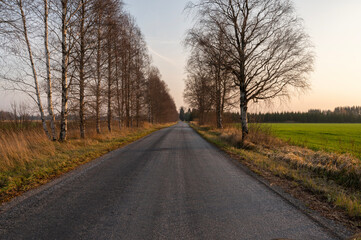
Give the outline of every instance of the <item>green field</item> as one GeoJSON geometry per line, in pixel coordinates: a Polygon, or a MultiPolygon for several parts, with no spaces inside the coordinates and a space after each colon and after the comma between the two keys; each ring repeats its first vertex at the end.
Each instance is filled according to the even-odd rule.
{"type": "Polygon", "coordinates": [[[292,144],[298,145],[315,150],[323,150],[328,152],[349,153],[361,159],[361,124],[296,124],[279,123],[275,124],[266,124],[271,127],[271,132],[276,136],[292,144]]]}

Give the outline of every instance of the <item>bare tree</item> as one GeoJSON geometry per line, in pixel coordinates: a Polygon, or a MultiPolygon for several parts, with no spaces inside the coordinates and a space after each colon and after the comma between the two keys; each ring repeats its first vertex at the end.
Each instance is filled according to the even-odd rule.
{"type": "Polygon", "coordinates": [[[112,131],[111,127],[112,119],[112,97],[113,77],[113,53],[112,49],[113,45],[113,29],[114,25],[113,21],[115,20],[113,15],[109,15],[107,21],[108,26],[107,35],[107,65],[108,63],[107,69],[108,73],[107,80],[107,115],[108,131],[110,132],[112,131]]]}
{"type": "Polygon", "coordinates": [[[145,97],[148,111],[148,121],[151,123],[162,123],[166,122],[177,121],[178,117],[178,113],[173,99],[169,94],[169,90],[165,82],[161,80],[161,76],[159,70],[155,67],[150,67],[148,73],[146,85],[147,86],[146,91],[147,93],[145,97]]]}
{"type": "Polygon", "coordinates": [[[287,96],[294,89],[303,89],[308,87],[308,75],[312,70],[314,56],[308,35],[305,33],[301,19],[296,16],[292,3],[288,0],[201,0],[194,4],[188,4],[189,9],[197,9],[198,19],[195,28],[206,31],[211,27],[217,29],[223,34],[230,48],[225,51],[229,58],[226,66],[235,76],[235,84],[239,87],[240,106],[242,129],[242,139],[244,140],[248,132],[247,112],[249,102],[267,100],[282,96],[287,96]]]}
{"type": "Polygon", "coordinates": [[[53,105],[52,90],[52,80],[50,62],[50,58],[49,43],[48,45],[49,40],[48,19],[49,13],[49,9],[48,0],[44,0],[44,36],[45,54],[46,62],[47,82],[47,90],[48,108],[48,112],[50,117],[50,121],[51,135],[53,141],[57,140],[56,139],[56,133],[55,118],[53,105]]]}
{"type": "MultiPolygon", "coordinates": [[[[207,72],[209,84],[211,85],[211,92],[213,100],[212,103],[214,106],[216,117],[216,122],[217,128],[223,128],[223,113],[225,108],[233,105],[234,91],[233,77],[231,73],[227,68],[227,63],[229,59],[226,53],[228,48],[224,35],[217,29],[210,28],[207,32],[194,28],[189,31],[184,45],[191,48],[193,54],[191,58],[198,58],[189,61],[187,72],[191,73],[194,67],[199,67],[193,61],[202,61],[202,71],[207,72]]],[[[187,96],[191,96],[189,90],[197,90],[197,88],[193,88],[191,89],[187,89],[187,96]]],[[[191,107],[197,108],[199,106],[196,105],[191,107]]],[[[197,77],[193,75],[193,79],[197,77]]],[[[200,84],[203,81],[199,81],[200,84]]]]}
{"type": "Polygon", "coordinates": [[[61,141],[65,141],[67,136],[67,132],[68,100],[68,95],[69,91],[68,80],[68,66],[69,54],[67,38],[68,30],[68,17],[67,19],[68,11],[68,0],[61,0],[62,13],[61,16],[62,26],[61,30],[62,36],[62,64],[61,93],[62,96],[61,107],[60,133],[59,140],[61,141]]]}
{"type": "Polygon", "coordinates": [[[95,39],[96,32],[94,26],[96,22],[96,14],[93,10],[96,6],[92,0],[80,0],[80,7],[76,15],[76,18],[72,32],[75,32],[74,37],[74,50],[71,57],[75,67],[74,79],[77,80],[73,83],[73,87],[72,91],[76,97],[78,104],[77,108],[79,116],[79,123],[80,137],[85,138],[86,127],[85,122],[87,106],[86,101],[87,94],[89,87],[88,83],[90,78],[92,78],[95,73],[91,65],[96,62],[91,60],[94,54],[96,48],[95,39]]]}
{"type": "Polygon", "coordinates": [[[85,122],[91,117],[95,117],[97,133],[101,131],[101,122],[106,120],[110,132],[112,129],[112,123],[117,116],[119,123],[119,127],[141,126],[147,115],[152,115],[155,122],[164,122],[177,115],[174,102],[165,83],[161,80],[160,75],[155,74],[154,89],[151,99],[155,104],[152,112],[148,114],[148,101],[149,97],[148,70],[150,66],[150,59],[143,36],[133,17],[122,9],[122,0],[62,0],[58,1],[40,0],[29,1],[21,0],[0,1],[0,42],[1,62],[0,75],[3,80],[1,84],[8,89],[19,90],[29,95],[37,104],[45,132],[50,140],[56,140],[56,131],[55,112],[60,110],[60,129],[58,141],[66,141],[68,133],[68,121],[79,121],[80,137],[85,139],[87,128],[85,122]],[[49,116],[43,111],[42,101],[47,98],[47,111],[49,116]],[[47,130],[47,116],[50,124],[51,132],[47,130]],[[95,111],[94,116],[88,109],[92,107],[95,111]],[[8,59],[14,60],[9,65],[8,59]]]}
{"type": "MultiPolygon", "coordinates": [[[[3,24],[7,24],[7,33],[12,37],[16,37],[20,41],[25,43],[27,51],[27,59],[30,66],[31,72],[31,76],[33,79],[33,84],[29,84],[29,83],[23,80],[17,79],[12,79],[6,76],[1,77],[11,82],[15,85],[14,90],[18,90],[22,91],[26,93],[36,102],[41,118],[43,128],[46,135],[51,138],[47,128],[45,116],[43,108],[42,100],[41,96],[39,80],[37,69],[34,58],[33,49],[30,40],[28,32],[28,25],[23,2],[22,0],[11,0],[13,1],[1,2],[0,8],[6,9],[7,20],[4,19],[0,22],[3,24]],[[33,92],[28,89],[33,88],[33,92]],[[19,17],[20,21],[16,19],[19,17]]],[[[32,6],[28,4],[27,8],[30,12],[32,6]]],[[[22,58],[21,54],[17,55],[22,58]]]]}
{"type": "Polygon", "coordinates": [[[79,121],[80,129],[80,134],[81,138],[85,138],[85,112],[84,114],[85,108],[85,77],[84,75],[86,47],[85,44],[85,27],[86,9],[85,0],[81,0],[80,17],[80,46],[79,67],[79,115],[80,123],[79,121]]]}
{"type": "Polygon", "coordinates": [[[188,61],[187,68],[188,74],[186,80],[186,86],[184,92],[184,97],[186,102],[192,107],[198,110],[199,118],[199,124],[202,125],[205,123],[205,115],[211,110],[214,103],[214,99],[212,95],[212,86],[213,82],[211,81],[212,77],[209,70],[207,65],[204,60],[205,54],[199,49],[192,52],[192,54],[188,61]]]}
{"type": "Polygon", "coordinates": [[[60,132],[59,141],[64,141],[67,139],[68,125],[68,110],[69,92],[72,81],[69,82],[68,76],[69,62],[71,50],[74,44],[69,44],[69,36],[68,34],[69,30],[69,26],[71,25],[75,15],[82,6],[83,1],[78,2],[78,1],[61,0],[61,54],[62,58],[61,69],[61,104],[60,127],[60,132]]]}
{"type": "Polygon", "coordinates": [[[101,131],[100,126],[101,103],[102,91],[102,76],[103,58],[102,51],[104,46],[104,42],[105,36],[103,29],[104,23],[105,8],[104,1],[100,0],[97,0],[93,9],[95,11],[95,15],[96,21],[95,19],[96,31],[96,68],[95,89],[94,87],[95,96],[96,130],[99,135],[101,131]]]}

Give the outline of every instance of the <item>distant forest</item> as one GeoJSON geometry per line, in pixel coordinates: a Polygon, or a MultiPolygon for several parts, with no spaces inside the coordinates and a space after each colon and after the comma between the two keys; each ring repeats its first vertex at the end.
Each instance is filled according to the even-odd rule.
{"type": "Polygon", "coordinates": [[[356,106],[352,107],[338,107],[333,110],[322,111],[317,109],[312,109],[307,112],[285,112],[265,113],[249,114],[249,122],[276,123],[285,123],[289,122],[302,123],[361,123],[361,106],[356,106]]]}

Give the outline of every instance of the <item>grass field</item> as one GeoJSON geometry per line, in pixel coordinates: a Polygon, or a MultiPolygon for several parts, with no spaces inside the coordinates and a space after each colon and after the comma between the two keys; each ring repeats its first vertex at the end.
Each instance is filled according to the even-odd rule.
{"type": "Polygon", "coordinates": [[[361,124],[290,124],[286,123],[284,124],[278,123],[276,124],[266,124],[271,127],[271,132],[276,136],[292,144],[301,146],[316,150],[323,150],[328,152],[349,153],[361,159],[361,124]]]}

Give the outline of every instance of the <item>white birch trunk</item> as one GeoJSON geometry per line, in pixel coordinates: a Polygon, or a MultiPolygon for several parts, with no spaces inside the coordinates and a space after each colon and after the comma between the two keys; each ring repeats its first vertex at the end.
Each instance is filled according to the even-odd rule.
{"type": "Polygon", "coordinates": [[[68,81],[67,77],[68,59],[69,55],[68,51],[67,40],[67,0],[63,0],[61,1],[62,5],[62,78],[61,82],[62,88],[61,114],[61,118],[60,135],[59,140],[61,141],[65,141],[67,137],[67,126],[68,104],[68,81]]]}
{"type": "Polygon", "coordinates": [[[27,28],[25,14],[23,9],[22,0],[18,0],[20,1],[18,3],[21,14],[23,26],[23,31],[25,42],[26,42],[29,56],[29,58],[33,74],[34,82],[34,86],[36,95],[37,103],[40,114],[43,127],[45,133],[50,140],[50,136],[47,127],[45,119],[45,115],[43,109],[40,93],[38,81],[37,74],[33,58],[33,56],[30,41],[29,41],[27,28]]]}
{"type": "Polygon", "coordinates": [[[246,95],[245,91],[241,88],[240,90],[241,94],[240,99],[241,120],[242,132],[242,142],[244,142],[244,141],[247,136],[249,131],[248,128],[247,112],[248,110],[246,95]]]}

